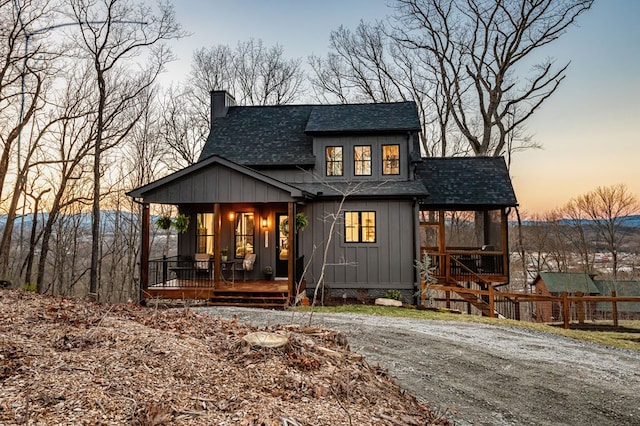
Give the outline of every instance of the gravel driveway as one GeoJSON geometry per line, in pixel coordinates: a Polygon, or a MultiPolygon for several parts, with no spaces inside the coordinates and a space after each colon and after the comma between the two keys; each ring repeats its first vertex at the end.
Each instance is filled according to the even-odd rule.
{"type": "MultiPolygon", "coordinates": [[[[433,321],[346,314],[314,314],[314,324],[343,331],[347,335],[351,350],[365,356],[369,363],[386,367],[402,388],[427,401],[434,410],[444,412],[459,425],[640,425],[640,352],[622,350],[517,328],[492,326],[475,323],[433,321]]],[[[243,308],[210,307],[197,309],[228,320],[235,314],[239,321],[261,327],[278,323],[308,324],[308,314],[243,308]]]]}

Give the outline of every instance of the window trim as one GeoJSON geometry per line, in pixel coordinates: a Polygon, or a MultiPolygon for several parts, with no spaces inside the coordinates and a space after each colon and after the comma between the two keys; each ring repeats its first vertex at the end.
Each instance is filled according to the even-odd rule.
{"type": "Polygon", "coordinates": [[[347,244],[377,244],[377,212],[373,210],[350,210],[344,212],[344,242],[347,244]],[[369,214],[373,215],[373,226],[363,226],[363,214],[369,214]],[[357,225],[353,226],[348,226],[347,219],[347,214],[357,214],[357,225]],[[350,232],[348,232],[348,228],[352,228],[357,227],[357,241],[347,239],[350,232]],[[373,228],[373,240],[365,240],[365,237],[367,230],[373,228]]]}
{"type": "Polygon", "coordinates": [[[372,162],[373,158],[372,153],[372,145],[353,145],[353,172],[354,176],[372,176],[372,162]],[[368,148],[368,152],[369,156],[367,160],[358,159],[356,155],[356,150],[359,148],[368,148]],[[368,163],[368,173],[358,173],[358,163],[365,165],[368,163]]]}
{"type": "Polygon", "coordinates": [[[325,146],[325,172],[326,176],[330,177],[339,176],[344,176],[344,146],[340,145],[325,146]],[[329,151],[332,149],[336,150],[339,148],[340,150],[340,159],[338,160],[333,159],[334,157],[329,155],[329,151]],[[340,164],[340,173],[330,173],[330,170],[333,170],[334,165],[340,164]]]}
{"type": "Polygon", "coordinates": [[[400,151],[400,144],[382,144],[381,149],[382,165],[381,174],[387,176],[396,176],[401,174],[400,151]],[[396,158],[389,159],[385,158],[385,151],[384,153],[386,147],[397,147],[398,154],[396,158]],[[397,173],[388,173],[384,171],[386,170],[385,166],[386,161],[390,163],[395,162],[397,163],[397,173]]]}

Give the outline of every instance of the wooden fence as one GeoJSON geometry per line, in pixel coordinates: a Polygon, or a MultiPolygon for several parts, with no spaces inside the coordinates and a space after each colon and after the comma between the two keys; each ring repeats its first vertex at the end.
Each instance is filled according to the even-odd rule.
{"type": "Polygon", "coordinates": [[[478,296],[484,296],[489,305],[489,310],[496,318],[496,299],[509,300],[517,306],[522,302],[555,302],[561,304],[563,316],[564,328],[568,330],[570,323],[570,308],[571,304],[575,304],[579,323],[583,323],[585,318],[585,303],[606,302],[610,302],[612,307],[612,318],[615,326],[618,327],[618,311],[617,304],[620,302],[633,302],[640,303],[640,297],[636,296],[617,296],[616,292],[612,291],[610,296],[584,296],[580,292],[575,295],[570,295],[566,292],[559,296],[527,294],[496,291],[492,286],[488,286],[488,290],[470,289],[456,286],[430,285],[429,289],[462,294],[472,294],[478,296]]]}

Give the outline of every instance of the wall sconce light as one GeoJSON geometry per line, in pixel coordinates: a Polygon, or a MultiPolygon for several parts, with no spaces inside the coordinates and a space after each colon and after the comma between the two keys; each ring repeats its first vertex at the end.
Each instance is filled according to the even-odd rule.
{"type": "Polygon", "coordinates": [[[235,217],[235,213],[234,212],[230,212],[228,216],[229,221],[233,221],[235,217]]]}
{"type": "Polygon", "coordinates": [[[261,223],[263,228],[267,228],[268,226],[268,222],[267,218],[262,218],[261,223]]]}

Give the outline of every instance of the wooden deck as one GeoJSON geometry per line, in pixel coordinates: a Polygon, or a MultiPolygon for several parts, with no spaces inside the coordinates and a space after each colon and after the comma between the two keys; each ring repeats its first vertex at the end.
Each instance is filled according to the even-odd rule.
{"type": "Polygon", "coordinates": [[[180,299],[207,299],[211,305],[242,306],[279,307],[287,307],[290,298],[287,281],[283,280],[270,281],[262,280],[223,282],[214,283],[213,281],[201,280],[175,279],[167,281],[165,285],[152,286],[143,291],[143,298],[180,299]]]}

